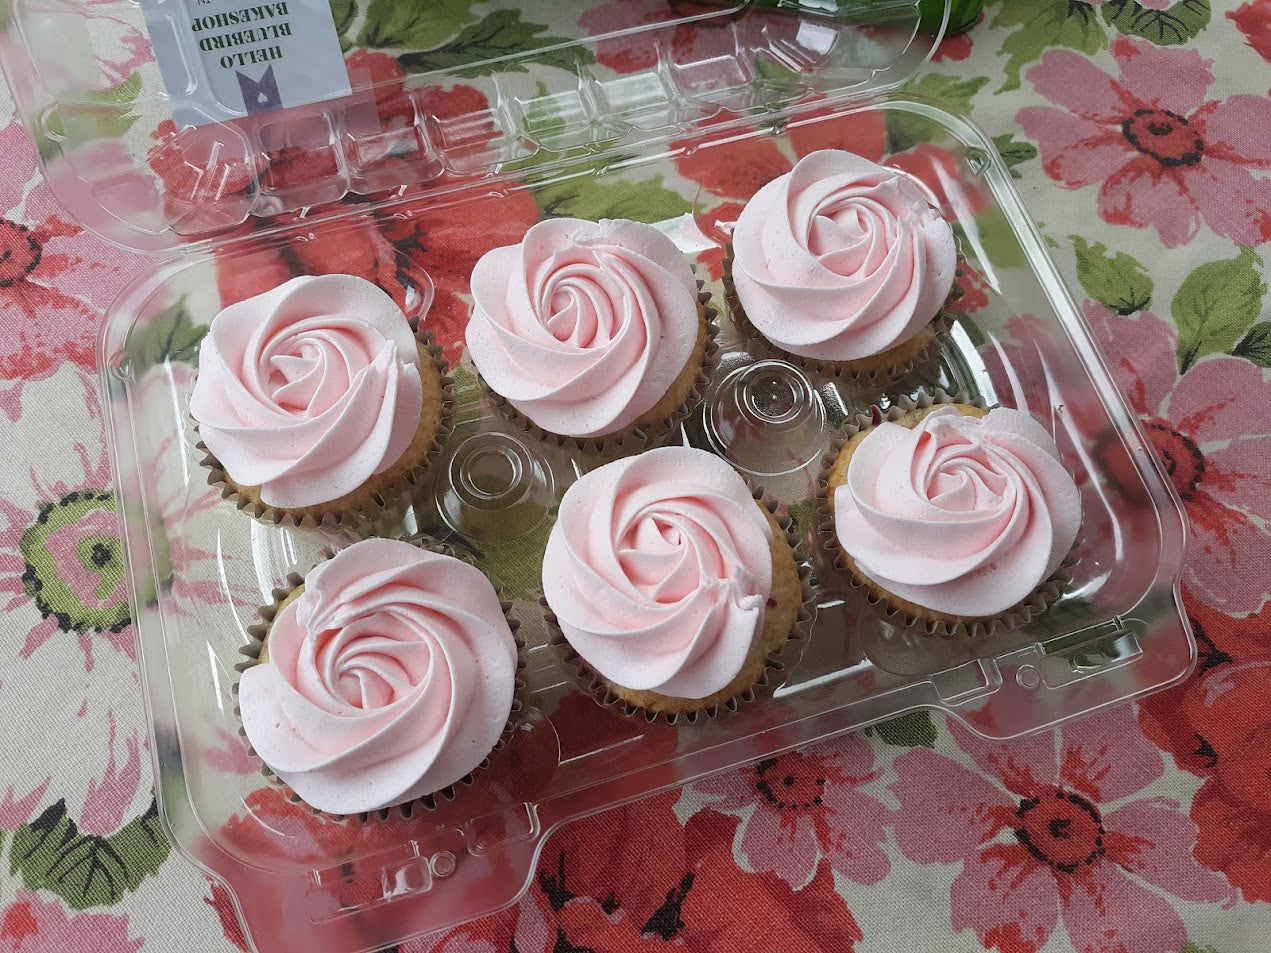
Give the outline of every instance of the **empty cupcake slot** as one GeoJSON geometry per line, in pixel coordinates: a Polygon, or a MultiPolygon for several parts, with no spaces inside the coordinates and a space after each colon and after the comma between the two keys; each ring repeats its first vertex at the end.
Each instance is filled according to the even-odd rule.
{"type": "Polygon", "coordinates": [[[799,369],[784,361],[764,360],[736,370],[723,379],[711,402],[707,420],[707,432],[712,444],[739,467],[755,475],[768,476],[787,473],[800,469],[819,456],[826,427],[825,408],[807,378],[799,369]]]}
{"type": "Polygon", "coordinates": [[[457,532],[474,539],[489,541],[504,541],[524,536],[543,522],[553,497],[553,479],[545,461],[516,437],[500,433],[482,433],[469,438],[456,449],[447,466],[447,480],[437,489],[437,507],[446,523],[457,532]]]}

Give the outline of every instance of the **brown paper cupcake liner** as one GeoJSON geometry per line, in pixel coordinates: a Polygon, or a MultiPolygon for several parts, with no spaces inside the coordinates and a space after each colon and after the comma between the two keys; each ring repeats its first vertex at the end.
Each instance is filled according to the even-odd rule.
{"type": "Polygon", "coordinates": [[[809,638],[817,604],[812,566],[790,516],[777,514],[778,502],[758,488],[753,491],[755,498],[772,516],[785,534],[794,556],[800,584],[800,604],[795,623],[786,642],[767,656],[762,673],[752,685],[727,700],[705,708],[680,712],[657,712],[633,704],[615,694],[600,675],[592,669],[566,639],[560,627],[558,618],[544,599],[540,601],[548,629],[548,643],[557,647],[576,686],[591,697],[602,707],[615,709],[630,717],[641,718],[650,723],[662,721],[669,725],[695,724],[716,718],[726,712],[734,712],[744,705],[771,696],[776,687],[774,675],[795,665],[809,638]]]}
{"type": "Polygon", "coordinates": [[[199,462],[208,472],[207,483],[220,491],[222,498],[259,521],[275,526],[337,533],[344,532],[356,536],[369,534],[375,523],[388,516],[404,511],[427,472],[441,454],[453,426],[455,403],[449,365],[442,356],[442,349],[434,344],[432,331],[415,328],[415,337],[430,356],[442,382],[442,404],[438,429],[430,447],[406,473],[391,485],[346,510],[325,513],[320,516],[286,508],[273,507],[247,498],[231,483],[223,466],[200,438],[198,423],[191,418],[195,439],[195,448],[201,456],[199,462]]]}
{"type": "MultiPolygon", "coordinates": [[[[724,271],[724,300],[738,330],[743,336],[764,346],[774,354],[810,372],[825,375],[860,389],[876,389],[935,360],[953,323],[953,305],[965,294],[956,281],[964,274],[960,252],[954,281],[947,298],[937,315],[919,333],[930,330],[930,337],[926,344],[899,360],[876,367],[852,367],[853,362],[839,362],[815,359],[788,351],[770,341],[750,320],[741,302],[732,279],[733,247],[730,242],[725,248],[724,271]]],[[[896,348],[903,348],[907,342],[902,342],[896,348]]]]}
{"type": "MultiPolygon", "coordinates": [[[[439,790],[406,802],[359,814],[336,814],[316,808],[306,802],[264,762],[247,739],[237,700],[241,675],[259,662],[259,657],[280,605],[304,582],[304,577],[295,572],[287,574],[285,586],[272,589],[273,602],[256,610],[260,621],[248,627],[249,643],[238,650],[247,660],[234,665],[239,677],[230,689],[235,700],[234,713],[239,720],[238,734],[246,745],[250,756],[260,763],[262,775],[270,785],[282,791],[291,803],[304,806],[313,814],[336,823],[382,821],[398,816],[408,818],[418,811],[430,811],[459,797],[462,788],[470,787],[479,773],[488,768],[494,756],[511,742],[527,703],[526,643],[519,633],[521,622],[512,615],[513,603],[503,598],[496,585],[501,606],[517,647],[517,662],[512,703],[507,722],[499,738],[483,760],[459,780],[439,790]]],[[[446,544],[421,536],[411,536],[404,539],[427,551],[460,559],[470,565],[475,565],[467,555],[446,544]]]]}
{"type": "Polygon", "coordinates": [[[600,436],[583,438],[560,435],[540,427],[518,410],[505,398],[491,387],[478,371],[478,378],[482,388],[501,417],[514,425],[524,433],[546,443],[590,454],[619,455],[656,446],[670,434],[675,427],[703,402],[718,362],[719,349],[718,340],[719,334],[718,311],[713,305],[711,295],[705,291],[703,281],[698,279],[698,301],[707,329],[707,342],[705,354],[688,397],[670,414],[658,420],[600,436]]]}
{"type": "Polygon", "coordinates": [[[898,418],[909,411],[944,404],[963,404],[989,409],[984,400],[962,392],[952,396],[939,387],[933,392],[921,391],[914,395],[898,398],[884,409],[874,405],[867,414],[860,414],[842,423],[823,458],[817,484],[818,529],[821,545],[820,555],[824,563],[823,582],[843,595],[852,595],[863,599],[889,624],[914,633],[939,638],[983,638],[1018,628],[1038,617],[1060,598],[1071,581],[1071,570],[1076,558],[1070,553],[1055,572],[1019,603],[999,615],[955,622],[916,615],[883,595],[880,584],[871,584],[848,565],[834,526],[832,501],[829,497],[828,483],[831,470],[846,442],[860,432],[898,418]]]}

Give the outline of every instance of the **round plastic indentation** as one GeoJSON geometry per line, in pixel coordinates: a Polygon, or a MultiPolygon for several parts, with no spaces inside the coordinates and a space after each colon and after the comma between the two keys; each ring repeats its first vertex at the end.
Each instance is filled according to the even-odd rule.
{"type": "Polygon", "coordinates": [[[707,435],[714,447],[740,468],[757,476],[774,476],[794,472],[819,459],[823,447],[827,424],[824,405],[806,376],[794,365],[778,360],[763,360],[731,372],[719,383],[709,404],[706,419],[707,435]]]}
{"type": "Polygon", "coordinates": [[[433,877],[444,879],[452,875],[457,867],[457,858],[449,851],[442,851],[435,854],[430,858],[429,867],[433,877]]]}
{"type": "Polygon", "coordinates": [[[1035,689],[1040,683],[1040,674],[1034,666],[1030,665],[1021,665],[1016,672],[1016,680],[1018,685],[1027,690],[1035,689]]]}
{"type": "Polygon", "coordinates": [[[536,450],[515,436],[502,433],[480,433],[465,440],[450,457],[436,497],[438,510],[448,527],[471,539],[491,542],[507,541],[529,534],[545,520],[554,498],[554,481],[550,469],[536,450]]]}

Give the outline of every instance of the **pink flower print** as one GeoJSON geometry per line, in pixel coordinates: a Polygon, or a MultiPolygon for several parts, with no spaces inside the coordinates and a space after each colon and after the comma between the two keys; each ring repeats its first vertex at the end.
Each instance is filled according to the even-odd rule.
{"type": "Polygon", "coordinates": [[[47,777],[43,782],[25,795],[20,797],[15,795],[14,789],[10,786],[0,802],[0,831],[17,829],[27,822],[40,802],[52,779],[47,777]]]}
{"type": "MultiPolygon", "coordinates": [[[[16,421],[24,383],[49,376],[67,361],[89,370],[94,368],[96,325],[101,313],[132,272],[136,258],[103,242],[65,219],[47,187],[41,182],[28,190],[29,182],[13,174],[0,180],[0,378],[18,382],[8,389],[0,388],[0,408],[16,421]]],[[[0,154],[5,156],[11,168],[35,167],[35,151],[19,123],[12,122],[0,129],[0,154]]]]}
{"type": "Polygon", "coordinates": [[[1219,876],[1201,867],[1192,855],[1196,827],[1173,799],[1143,796],[1143,790],[1163,774],[1162,756],[1142,737],[1128,705],[1055,732],[1009,743],[988,742],[952,721],[950,731],[971,765],[920,747],[896,758],[897,779],[891,787],[899,802],[894,829],[901,852],[918,863],[961,863],[962,869],[952,884],[952,929],[972,929],[984,947],[1008,953],[1034,953],[1047,943],[1061,915],[1068,934],[1077,950],[1146,953],[1182,948],[1188,934],[1173,904],[1160,893],[1192,901],[1229,901],[1231,894],[1219,876]]]}
{"type": "Polygon", "coordinates": [[[1252,169],[1271,169],[1271,139],[1264,134],[1271,125],[1271,101],[1264,95],[1237,95],[1225,100],[1205,99],[1212,80],[1211,62],[1190,49],[1158,47],[1146,42],[1120,38],[1110,45],[1120,71],[1116,78],[1099,69],[1084,55],[1066,50],[1049,50],[1026,75],[1040,93],[1062,109],[1040,106],[1022,108],[1016,117],[1027,134],[1039,143],[1046,174],[1070,189],[1101,183],[1098,201],[1099,215],[1109,223],[1155,228],[1166,247],[1180,246],[1197,236],[1202,220],[1216,233],[1248,247],[1271,239],[1271,179],[1253,176],[1252,169]]]}
{"type": "Polygon", "coordinates": [[[32,891],[20,889],[15,901],[0,911],[0,953],[63,953],[72,949],[78,953],[134,953],[142,947],[142,939],[129,939],[129,917],[95,913],[81,913],[69,917],[60,904],[43,900],[32,891]]]}
{"type": "Polygon", "coordinates": [[[116,724],[113,712],[107,712],[109,739],[107,764],[101,780],[90,779],[78,826],[83,833],[105,836],[115,833],[123,825],[126,811],[132,806],[140,784],[141,765],[139,737],[131,736],[124,739],[128,757],[121,770],[117,765],[115,756],[116,742],[116,724]]]}
{"type": "Polygon", "coordinates": [[[696,792],[709,798],[708,809],[723,813],[750,813],[742,820],[736,860],[741,868],[755,872],[773,872],[796,890],[806,887],[814,878],[823,859],[836,872],[859,884],[876,884],[891,868],[883,849],[888,812],[875,797],[857,789],[878,777],[872,747],[858,736],[768,759],[736,771],[709,778],[693,786],[696,792]]]}
{"type": "Polygon", "coordinates": [[[1271,597],[1271,578],[1250,568],[1271,564],[1271,436],[1250,433],[1249,421],[1263,420],[1271,389],[1260,368],[1243,359],[1222,355],[1205,356],[1180,377],[1176,370],[1177,337],[1174,326],[1146,312],[1133,319],[1116,317],[1103,306],[1086,302],[1085,315],[1108,355],[1113,355],[1112,370],[1183,500],[1193,530],[1184,580],[1193,595],[1227,614],[1244,615],[1258,611],[1271,597]]]}
{"type": "Polygon", "coordinates": [[[100,639],[135,662],[130,609],[123,580],[123,548],[119,538],[108,464],[103,448],[93,464],[84,445],[75,448],[82,469],[69,480],[44,480],[32,470],[29,477],[38,502],[32,511],[0,499],[0,593],[11,593],[6,610],[33,601],[41,620],[28,631],[19,656],[28,659],[59,631],[74,636],[84,657],[85,670],[94,668],[94,644],[100,639]]]}

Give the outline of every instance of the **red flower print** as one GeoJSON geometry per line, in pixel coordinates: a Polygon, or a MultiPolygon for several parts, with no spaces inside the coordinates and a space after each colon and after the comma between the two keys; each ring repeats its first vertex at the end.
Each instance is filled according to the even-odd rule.
{"type": "Polygon", "coordinates": [[[876,884],[891,867],[882,849],[889,813],[876,798],[857,789],[878,777],[872,747],[857,735],[834,742],[762,761],[750,767],[712,777],[695,785],[695,791],[712,799],[706,806],[714,811],[743,813],[737,859],[743,869],[774,873],[798,891],[812,881],[825,859],[832,870],[859,884],[876,884]]]}
{"type": "Polygon", "coordinates": [[[1206,866],[1222,873],[1250,901],[1271,901],[1271,806],[1265,793],[1271,788],[1271,715],[1264,702],[1271,673],[1271,607],[1239,621],[1188,598],[1193,631],[1198,643],[1198,663],[1193,677],[1178,686],[1142,700],[1139,719],[1146,735],[1171,754],[1180,767],[1206,779],[1192,801],[1191,816],[1198,828],[1196,856],[1206,866]]]}
{"type": "Polygon", "coordinates": [[[972,219],[987,206],[988,200],[984,192],[970,183],[961,170],[961,160],[949,150],[930,143],[922,143],[905,152],[896,154],[885,160],[884,164],[907,173],[927,186],[945,217],[951,221],[972,219]]]}
{"type": "MultiPolygon", "coordinates": [[[[602,65],[622,74],[647,71],[657,66],[658,51],[649,34],[639,28],[684,21],[671,28],[671,57],[680,68],[697,65],[703,72],[714,70],[717,77],[720,64],[736,59],[739,51],[744,53],[779,43],[795,44],[800,22],[796,17],[751,8],[740,15],[722,15],[719,6],[682,0],[609,0],[588,8],[579,18],[579,25],[592,34],[619,34],[596,43],[596,59],[602,65]]],[[[683,81],[691,85],[693,78],[691,69],[683,81]]]]}
{"type": "Polygon", "coordinates": [[[1271,534],[1266,521],[1271,518],[1271,437],[1250,433],[1248,421],[1262,419],[1271,388],[1258,367],[1243,359],[1222,355],[1204,357],[1179,377],[1176,368],[1177,337],[1174,327],[1145,311],[1136,318],[1115,317],[1103,306],[1086,302],[1085,313],[1106,354],[1111,355],[1113,373],[1165,466],[1186,508],[1193,534],[1184,579],[1194,597],[1226,612],[1241,615],[1257,611],[1271,596],[1271,579],[1246,567],[1271,565],[1271,534]]]}
{"type": "MultiPolygon", "coordinates": [[[[88,370],[94,369],[96,326],[101,313],[130,275],[137,258],[110,246],[66,220],[43,181],[28,190],[28,181],[17,175],[8,175],[0,186],[0,377],[18,384],[0,395],[0,404],[12,420],[20,413],[20,394],[25,382],[48,377],[66,361],[88,370]]],[[[19,123],[13,122],[0,129],[0,151],[12,169],[35,166],[35,151],[19,123]]]]}
{"type": "MultiPolygon", "coordinates": [[[[964,61],[971,55],[973,47],[972,29],[968,28],[963,32],[951,36],[945,35],[937,47],[932,57],[934,61],[964,61]]],[[[976,20],[973,27],[978,25],[984,18],[982,13],[976,20]]]]}
{"type": "Polygon", "coordinates": [[[134,953],[142,947],[142,939],[129,939],[128,916],[96,913],[81,913],[70,917],[57,902],[47,902],[31,891],[20,889],[14,902],[0,911],[0,953],[60,953],[71,950],[81,953],[134,953]]]}
{"type": "Polygon", "coordinates": [[[1248,45],[1252,48],[1265,60],[1271,63],[1271,0],[1249,0],[1236,9],[1228,11],[1226,15],[1235,22],[1238,29],[1246,36],[1248,45]]]}
{"type": "MultiPolygon", "coordinates": [[[[431,328],[450,361],[456,362],[462,353],[469,306],[460,296],[468,294],[470,274],[478,259],[492,248],[517,243],[538,219],[538,207],[529,192],[515,189],[501,196],[468,195],[467,200],[440,208],[434,200],[407,201],[383,212],[373,212],[368,204],[363,215],[340,220],[308,224],[298,216],[277,217],[268,224],[290,226],[282,237],[258,238],[240,229],[240,242],[218,262],[218,281],[223,307],[265,292],[293,277],[310,274],[342,273],[360,276],[379,285],[410,313],[424,313],[423,325],[431,328]]],[[[469,86],[409,90],[393,81],[406,78],[393,57],[379,53],[362,53],[351,56],[350,63],[371,78],[388,84],[376,90],[379,115],[388,123],[414,121],[416,103],[422,113],[440,117],[468,114],[489,107],[483,95],[469,86]]],[[[256,182],[249,175],[240,182],[243,189],[255,190],[256,182]]],[[[349,199],[343,205],[351,210],[362,204],[349,199]]],[[[164,176],[178,174],[169,168],[164,176]]],[[[460,176],[445,181],[462,182],[460,176]]]]}
{"type": "Polygon", "coordinates": [[[519,243],[540,215],[532,194],[524,190],[514,190],[499,196],[471,196],[461,204],[439,207],[433,201],[411,203],[393,210],[393,214],[380,222],[381,231],[395,250],[431,277],[435,291],[434,305],[424,322],[434,333],[448,360],[457,362],[463,350],[463,340],[469,314],[468,296],[471,273],[480,257],[493,248],[519,243]]]}
{"type": "Polygon", "coordinates": [[[1271,126],[1271,101],[1265,95],[1238,95],[1225,100],[1205,99],[1213,77],[1210,62],[1191,49],[1157,47],[1151,43],[1119,38],[1110,47],[1120,71],[1116,78],[1095,67],[1085,55],[1067,50],[1049,50],[1026,75],[1038,91],[1062,109],[1039,106],[1022,108],[1016,117],[1027,134],[1039,143],[1045,172],[1069,189],[1101,183],[1098,202],[1100,216],[1109,223],[1156,228],[1164,245],[1174,247],[1192,240],[1203,221],[1216,233],[1248,247],[1271,239],[1271,179],[1254,176],[1250,170],[1271,168],[1271,140],[1261,132],[1271,126]]]}
{"type": "Polygon", "coordinates": [[[687,148],[674,159],[679,173],[702,188],[696,201],[698,222],[704,234],[721,246],[717,253],[708,253],[700,259],[715,279],[722,277],[723,246],[729,241],[733,227],[745,203],[766,183],[790,171],[798,158],[820,149],[846,148],[874,161],[880,160],[887,145],[883,114],[875,110],[863,110],[825,118],[827,114],[814,112],[807,121],[801,121],[786,130],[785,141],[758,133],[735,139],[736,131],[729,131],[727,140],[718,140],[712,136],[709,122],[691,139],[682,139],[678,144],[687,148]]]}
{"type": "Polygon", "coordinates": [[[1187,699],[1186,718],[1215,754],[1212,774],[1194,797],[1191,814],[1200,831],[1196,851],[1197,858],[1208,867],[1221,872],[1250,901],[1271,901],[1271,805],[1266,794],[1271,788],[1271,721],[1266,708],[1267,687],[1271,682],[1271,654],[1213,668],[1187,699]]]}
{"type": "Polygon", "coordinates": [[[1141,793],[1164,772],[1160,757],[1137,729],[1128,706],[1050,733],[1008,743],[987,742],[951,721],[950,732],[974,767],[927,749],[915,748],[897,758],[895,833],[901,852],[918,863],[960,863],[962,868],[952,885],[952,929],[972,929],[983,946],[1007,953],[1034,953],[1048,942],[1060,915],[1076,949],[1149,953],[1183,947],[1188,934],[1174,906],[1156,891],[1187,900],[1216,902],[1230,898],[1222,879],[1201,867],[1191,855],[1196,829],[1174,801],[1141,793]]]}
{"type": "Polygon", "coordinates": [[[216,912],[224,937],[245,953],[249,953],[250,948],[232,898],[227,889],[218,881],[207,878],[211,895],[204,897],[204,902],[216,912]]]}
{"type": "Polygon", "coordinates": [[[547,843],[531,892],[516,909],[436,937],[405,944],[402,953],[464,953],[514,949],[520,953],[558,953],[583,949],[595,953],[658,953],[681,949],[712,953],[767,953],[774,937],[791,951],[849,953],[863,935],[835,889],[829,870],[821,871],[803,891],[796,892],[772,875],[745,874],[736,868],[730,847],[736,822],[709,811],[696,815],[683,830],[672,809],[675,796],[664,795],[567,826],[547,843]]]}

